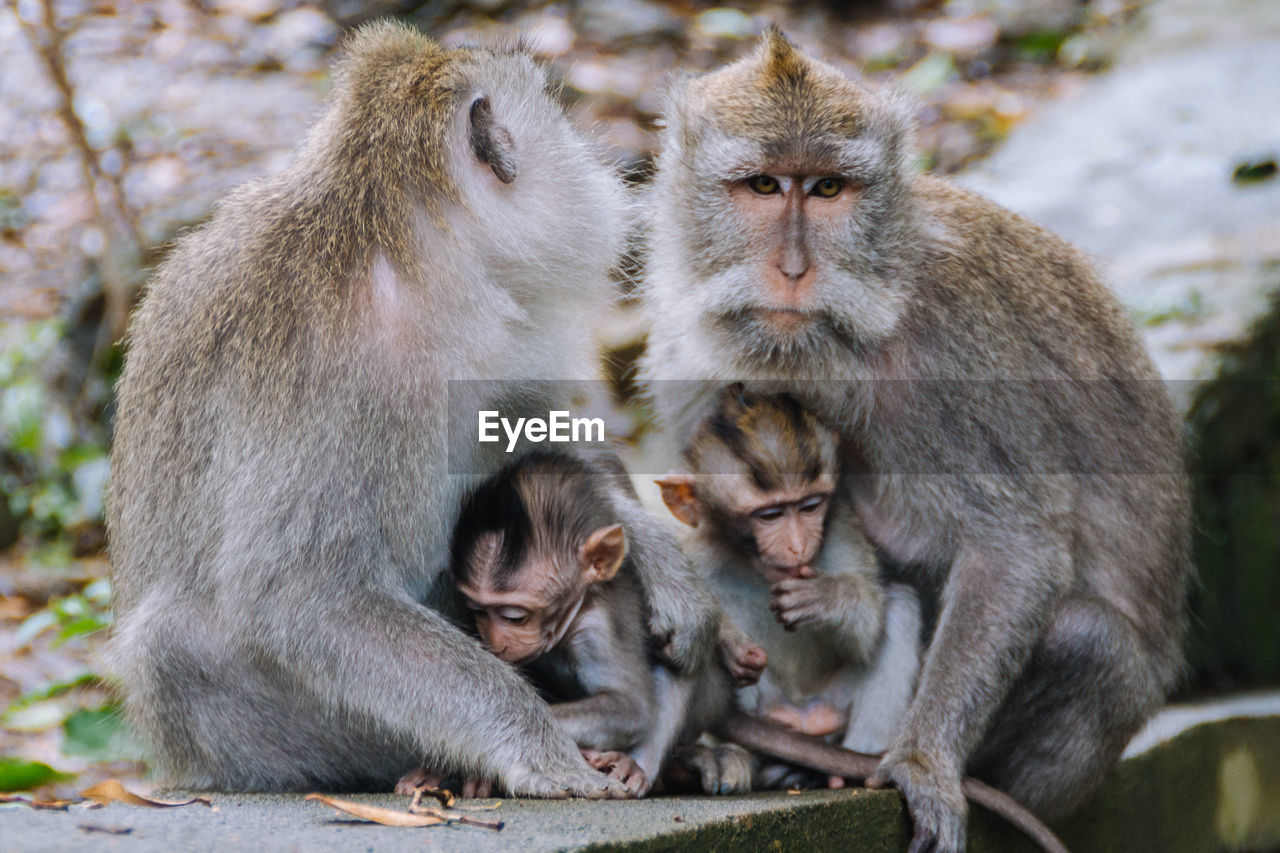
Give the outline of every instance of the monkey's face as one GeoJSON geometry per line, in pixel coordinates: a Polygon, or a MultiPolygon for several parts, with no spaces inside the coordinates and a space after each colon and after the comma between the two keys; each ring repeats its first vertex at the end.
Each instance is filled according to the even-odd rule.
{"type": "Polygon", "coordinates": [[[586,584],[563,583],[561,579],[570,572],[544,565],[542,560],[531,559],[521,566],[502,590],[495,588],[486,576],[477,583],[461,583],[458,588],[472,614],[479,637],[495,655],[505,662],[519,664],[533,660],[547,653],[562,641],[584,601],[586,584]]]}
{"type": "Polygon", "coordinates": [[[830,495],[826,492],[814,492],[806,494],[778,493],[767,495],[769,502],[744,508],[739,518],[754,540],[765,580],[772,583],[785,577],[801,577],[816,557],[823,541],[825,520],[830,495]]]}
{"type": "Polygon", "coordinates": [[[577,548],[564,548],[549,554],[532,547],[520,555],[514,571],[498,571],[497,560],[501,544],[499,533],[483,534],[472,553],[468,579],[457,586],[472,614],[480,637],[497,657],[512,664],[530,662],[557,647],[570,633],[592,585],[613,579],[625,558],[627,543],[622,527],[615,523],[590,532],[577,548]]]}
{"type": "Polygon", "coordinates": [[[672,241],[697,290],[689,298],[729,345],[758,361],[785,363],[835,349],[856,349],[861,342],[888,334],[896,324],[903,296],[893,276],[893,259],[898,255],[905,180],[900,156],[907,124],[895,112],[828,66],[805,57],[778,35],[745,61],[689,82],[674,97],[658,180],[659,200],[674,195],[682,202],[659,205],[659,240],[672,241]]]}

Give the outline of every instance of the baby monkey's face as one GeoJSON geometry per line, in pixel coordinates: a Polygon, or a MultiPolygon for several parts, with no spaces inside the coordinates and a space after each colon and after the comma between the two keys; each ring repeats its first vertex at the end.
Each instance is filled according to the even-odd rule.
{"type": "Polygon", "coordinates": [[[569,633],[591,585],[612,579],[621,564],[626,548],[621,525],[594,531],[581,546],[561,554],[547,554],[532,550],[518,556],[514,567],[500,567],[497,560],[501,550],[500,533],[485,534],[473,552],[469,580],[459,583],[458,588],[473,616],[478,634],[491,651],[503,661],[514,664],[527,663],[547,653],[560,644],[569,633]]]}
{"type": "Polygon", "coordinates": [[[745,525],[754,541],[760,557],[761,570],[770,583],[789,577],[812,576],[811,565],[822,545],[826,515],[831,493],[825,490],[780,490],[774,492],[753,494],[751,499],[736,507],[739,523],[745,525]]]}

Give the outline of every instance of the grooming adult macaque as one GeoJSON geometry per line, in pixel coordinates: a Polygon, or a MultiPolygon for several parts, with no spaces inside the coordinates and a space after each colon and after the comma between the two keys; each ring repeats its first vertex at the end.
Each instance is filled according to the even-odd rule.
{"type": "MultiPolygon", "coordinates": [[[[349,38],[328,107],[283,172],[242,187],[221,205],[207,224],[180,240],[157,272],[134,318],[118,399],[108,518],[115,583],[115,629],[111,649],[129,713],[173,782],[189,787],[230,790],[388,789],[414,761],[495,778],[517,796],[626,795],[625,787],[587,765],[571,737],[527,683],[434,609],[451,533],[467,483],[501,466],[506,454],[465,431],[448,432],[447,420],[494,408],[513,418],[567,407],[555,379],[593,376],[594,356],[582,331],[611,291],[607,275],[624,231],[625,202],[617,177],[596,159],[549,94],[545,73],[520,51],[442,48],[406,26],[381,23],[349,38]]],[[[679,666],[696,668],[710,652],[716,608],[669,535],[632,499],[615,502],[641,571],[650,626],[679,666]]]]}
{"type": "MultiPolygon", "coordinates": [[[[918,670],[921,621],[918,597],[908,586],[883,584],[877,576],[877,560],[846,497],[839,492],[838,438],[787,394],[754,394],[739,386],[726,387],[681,454],[687,470],[659,480],[665,502],[676,517],[696,529],[685,545],[692,561],[703,572],[729,618],[762,644],[770,662],[757,687],[739,693],[738,708],[806,734],[828,737],[855,751],[877,753],[885,750],[910,701],[918,670]]],[[[791,784],[774,767],[757,784],[791,784]]],[[[831,777],[829,785],[842,786],[841,777],[831,777]]]]}
{"type": "Polygon", "coordinates": [[[678,446],[686,442],[717,391],[728,380],[793,392],[803,406],[840,432],[846,483],[869,537],[888,558],[938,593],[939,612],[910,708],[871,783],[901,788],[915,823],[912,851],[963,849],[966,808],[960,779],[966,771],[1008,792],[1045,817],[1063,815],[1089,798],[1145,718],[1161,703],[1180,671],[1188,556],[1188,505],[1178,419],[1131,323],[1082,254],[1052,234],[964,190],[911,170],[910,125],[904,109],[796,50],[779,32],[770,31],[752,55],[717,72],[680,82],[670,96],[652,196],[656,207],[645,291],[652,327],[644,369],[659,414],[678,446]]]}
{"type": "MultiPolygon", "coordinates": [[[[551,710],[593,765],[607,770],[634,794],[647,794],[673,744],[688,730],[694,737],[725,711],[727,676],[697,672],[689,681],[711,680],[706,686],[685,692],[674,688],[684,678],[656,659],[644,622],[645,608],[634,559],[628,558],[628,540],[605,474],[578,457],[534,451],[496,474],[466,499],[452,542],[451,578],[471,615],[479,637],[497,658],[521,669],[552,703],[551,710]]],[[[744,675],[763,666],[763,654],[733,631],[729,648],[744,675]]],[[[406,776],[399,789],[423,782],[438,783],[442,774],[426,772],[406,776]]],[[[463,795],[485,795],[492,789],[486,779],[465,782],[463,795]]],[[[711,793],[719,789],[721,780],[717,774],[711,793]]]]}

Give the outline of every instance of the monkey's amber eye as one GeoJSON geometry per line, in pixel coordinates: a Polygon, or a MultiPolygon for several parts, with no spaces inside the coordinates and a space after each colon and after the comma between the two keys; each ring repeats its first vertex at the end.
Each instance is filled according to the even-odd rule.
{"type": "Polygon", "coordinates": [[[768,523],[776,521],[783,517],[785,513],[783,509],[775,507],[768,507],[756,511],[751,514],[754,519],[768,523]]]}
{"type": "Polygon", "coordinates": [[[781,189],[777,179],[768,175],[758,175],[752,177],[747,180],[747,185],[753,192],[763,195],[775,194],[781,189]]]}
{"type": "Polygon", "coordinates": [[[843,182],[835,178],[824,178],[817,181],[812,188],[811,193],[820,197],[827,198],[832,198],[839,194],[843,188],[843,182]]]}

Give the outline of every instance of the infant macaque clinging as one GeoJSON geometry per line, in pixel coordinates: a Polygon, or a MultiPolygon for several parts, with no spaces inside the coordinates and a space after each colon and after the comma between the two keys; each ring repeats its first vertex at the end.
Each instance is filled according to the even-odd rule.
{"type": "MultiPolygon", "coordinates": [[[[695,565],[703,568],[728,617],[764,646],[770,663],[758,687],[738,693],[739,708],[806,734],[830,738],[857,752],[879,752],[887,747],[911,697],[919,665],[920,608],[916,595],[909,587],[883,584],[877,576],[877,561],[846,498],[841,495],[836,435],[786,394],[755,394],[735,384],[722,392],[682,453],[689,470],[660,479],[664,500],[675,516],[695,528],[686,547],[695,565]]],[[[800,781],[783,769],[767,768],[757,785],[800,781]]],[[[827,783],[837,787],[843,780],[833,776],[827,783]]]]}
{"type": "MultiPolygon", "coordinates": [[[[627,534],[604,485],[611,475],[574,456],[534,452],[485,481],[465,502],[452,541],[452,580],[472,616],[478,636],[496,657],[521,669],[551,703],[552,712],[581,749],[588,762],[621,781],[633,795],[647,794],[671,746],[690,723],[685,706],[695,700],[696,688],[675,690],[675,683],[687,681],[656,660],[644,620],[645,604],[628,551],[627,534]]],[[[463,788],[464,795],[487,795],[491,786],[484,780],[469,780],[463,788]]],[[[405,777],[400,788],[440,777],[426,771],[405,777]]],[[[746,642],[740,653],[763,664],[759,649],[746,642]]],[[[704,708],[725,707],[722,701],[701,703],[704,708]]],[[[745,772],[740,787],[750,782],[745,772]]]]}

